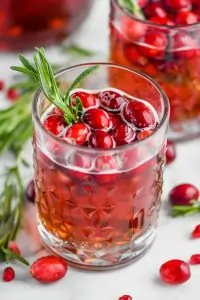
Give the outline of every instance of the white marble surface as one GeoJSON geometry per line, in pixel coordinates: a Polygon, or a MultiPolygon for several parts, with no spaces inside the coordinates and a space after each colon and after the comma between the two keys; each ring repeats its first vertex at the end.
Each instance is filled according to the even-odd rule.
{"type": "MultiPolygon", "coordinates": [[[[175,163],[167,168],[164,175],[165,179],[163,198],[163,207],[161,213],[158,236],[153,246],[145,257],[128,267],[115,271],[99,273],[80,271],[70,268],[66,277],[59,282],[51,285],[42,285],[33,280],[27,275],[27,271],[19,266],[17,269],[17,279],[11,283],[3,283],[0,278],[0,300],[28,300],[43,299],[54,300],[55,298],[61,300],[116,300],[121,294],[131,294],[134,300],[144,300],[148,299],[157,300],[199,300],[200,294],[200,266],[192,267],[192,276],[189,282],[183,285],[174,287],[163,285],[158,279],[158,270],[160,265],[168,259],[177,258],[187,260],[191,254],[200,252],[200,240],[192,241],[189,237],[194,226],[200,222],[200,216],[198,215],[185,218],[173,219],[168,216],[166,205],[167,194],[170,188],[178,183],[190,182],[200,186],[200,140],[196,140],[185,144],[180,144],[177,148],[177,159],[175,163]]],[[[78,33],[73,38],[83,46],[106,53],[108,32],[107,25],[109,5],[107,0],[96,0],[96,4],[89,19],[78,33]]],[[[0,54],[0,78],[8,78],[10,73],[9,68],[11,64],[16,63],[16,55],[0,54]]],[[[0,169],[3,170],[4,165],[10,164],[11,157],[7,155],[0,159],[0,169]]],[[[61,61],[62,57],[58,56],[55,48],[50,48],[49,55],[56,61],[61,61]]],[[[4,266],[0,265],[0,274],[4,266]]]]}

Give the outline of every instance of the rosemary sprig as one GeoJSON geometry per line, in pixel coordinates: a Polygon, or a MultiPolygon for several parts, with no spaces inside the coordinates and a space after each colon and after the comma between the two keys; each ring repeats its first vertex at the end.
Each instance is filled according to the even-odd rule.
{"type": "Polygon", "coordinates": [[[41,87],[46,97],[57,107],[64,113],[64,117],[67,123],[70,124],[76,122],[78,115],[82,110],[82,105],[80,100],[76,99],[75,105],[72,105],[71,101],[70,93],[74,88],[79,86],[84,79],[98,68],[98,66],[94,66],[90,67],[82,72],[71,85],[68,89],[65,94],[61,92],[53,72],[52,68],[47,59],[45,53],[44,48],[36,48],[36,52],[33,56],[34,63],[29,61],[22,55],[19,56],[19,60],[21,61],[22,66],[15,66],[11,67],[11,69],[27,75],[33,79],[33,81],[37,83],[39,87],[41,87]]]}
{"type": "Polygon", "coordinates": [[[27,265],[29,264],[24,258],[17,254],[13,252],[8,248],[9,242],[15,240],[16,236],[21,224],[20,225],[22,215],[22,211],[24,190],[20,174],[18,165],[16,165],[7,169],[4,187],[2,192],[0,195],[0,261],[5,261],[9,262],[12,258],[13,259],[17,260],[27,265]]]}
{"type": "Polygon", "coordinates": [[[200,212],[200,202],[198,201],[194,201],[194,202],[190,204],[192,205],[181,206],[183,205],[173,205],[172,208],[172,215],[173,217],[184,216],[192,215],[200,212]]]}
{"type": "Polygon", "coordinates": [[[95,54],[94,51],[80,47],[80,46],[73,44],[69,45],[61,45],[61,51],[65,53],[70,54],[73,56],[80,57],[90,57],[94,55],[95,54]]]}
{"type": "Polygon", "coordinates": [[[130,13],[139,18],[140,19],[145,19],[145,17],[141,9],[138,4],[138,1],[136,0],[118,0],[120,5],[121,6],[125,9],[130,13]]]}

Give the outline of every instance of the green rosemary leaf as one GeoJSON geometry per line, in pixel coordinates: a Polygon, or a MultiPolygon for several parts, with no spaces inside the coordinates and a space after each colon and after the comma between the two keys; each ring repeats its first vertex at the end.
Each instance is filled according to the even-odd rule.
{"type": "Polygon", "coordinates": [[[99,68],[98,67],[97,65],[94,66],[90,67],[82,72],[74,81],[70,86],[67,91],[65,97],[65,103],[66,101],[66,104],[69,99],[70,92],[75,88],[77,88],[80,84],[81,83],[83,82],[86,77],[90,75],[99,68]]]}
{"type": "Polygon", "coordinates": [[[25,67],[12,66],[11,69],[15,71],[17,71],[23,73],[32,77],[36,80],[38,79],[35,77],[35,73],[34,73],[28,69],[24,68],[25,67]]]}
{"type": "Polygon", "coordinates": [[[130,13],[139,18],[140,19],[145,19],[144,15],[142,11],[137,2],[137,0],[119,0],[119,4],[130,13]]]}
{"type": "Polygon", "coordinates": [[[121,6],[132,14],[134,13],[134,8],[132,0],[119,0],[119,3],[121,6]]]}
{"type": "Polygon", "coordinates": [[[94,55],[95,53],[95,52],[88,49],[83,48],[74,44],[70,45],[62,45],[61,48],[62,51],[76,56],[85,57],[90,57],[94,55]]]}
{"type": "Polygon", "coordinates": [[[8,256],[9,260],[15,259],[16,260],[28,266],[30,265],[28,261],[23,257],[22,256],[15,253],[10,250],[3,247],[1,248],[3,249],[1,249],[3,253],[7,256],[8,256]]]}
{"type": "Polygon", "coordinates": [[[19,55],[19,59],[26,69],[30,70],[31,72],[35,73],[36,77],[37,75],[37,71],[35,67],[34,68],[33,64],[30,63],[23,55],[19,55]]]}

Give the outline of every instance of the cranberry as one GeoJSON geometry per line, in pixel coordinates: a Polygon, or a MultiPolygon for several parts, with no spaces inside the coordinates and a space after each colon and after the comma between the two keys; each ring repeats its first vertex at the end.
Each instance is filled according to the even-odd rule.
{"type": "Polygon", "coordinates": [[[53,134],[55,135],[59,135],[64,129],[66,126],[66,124],[63,117],[59,115],[53,114],[51,115],[50,115],[45,119],[44,124],[45,128],[53,134]]]}
{"type": "Polygon", "coordinates": [[[133,101],[129,101],[123,108],[123,110],[122,112],[124,120],[129,123],[134,124],[134,126],[140,129],[151,127],[155,126],[156,122],[155,116],[152,110],[144,103],[140,101],[132,100],[133,101]]]}
{"type": "Polygon", "coordinates": [[[147,57],[154,58],[163,58],[168,42],[166,35],[162,31],[154,30],[149,30],[144,37],[142,41],[143,43],[143,45],[138,46],[141,53],[143,55],[147,57]]]}
{"type": "Polygon", "coordinates": [[[112,149],[116,146],[115,145],[114,141],[112,137],[109,133],[99,130],[92,133],[89,138],[88,145],[93,148],[108,149],[112,149]]]}
{"type": "Polygon", "coordinates": [[[11,267],[6,267],[3,272],[3,281],[8,282],[12,281],[15,277],[15,272],[13,268],[11,267]]]}
{"type": "Polygon", "coordinates": [[[117,300],[132,300],[132,297],[129,295],[124,295],[118,298],[120,299],[117,300]]]}
{"type": "Polygon", "coordinates": [[[89,176],[88,171],[89,170],[92,168],[92,160],[91,156],[87,155],[88,154],[82,153],[76,152],[76,153],[69,156],[69,163],[73,166],[83,169],[83,171],[68,170],[68,173],[72,176],[80,180],[85,181],[83,180],[88,180],[89,176]]]}
{"type": "Polygon", "coordinates": [[[15,241],[10,241],[8,245],[9,250],[10,250],[14,253],[18,255],[22,254],[20,252],[20,250],[15,241]]]}
{"type": "Polygon", "coordinates": [[[106,173],[107,174],[100,174],[94,175],[95,180],[99,183],[102,184],[110,184],[116,182],[117,177],[118,179],[119,174],[114,173],[114,174],[109,172],[116,170],[118,167],[117,159],[112,156],[104,155],[105,156],[100,156],[96,159],[95,164],[95,170],[98,172],[102,173],[102,171],[106,173]],[[110,173],[107,173],[108,172],[110,173]]]}
{"type": "Polygon", "coordinates": [[[9,100],[14,101],[18,99],[20,95],[20,93],[17,89],[13,88],[9,88],[7,91],[6,95],[9,100]]]}
{"type": "Polygon", "coordinates": [[[192,238],[196,239],[194,238],[200,238],[200,224],[198,225],[194,228],[194,229],[192,233],[192,238]]]}
{"type": "Polygon", "coordinates": [[[86,92],[80,91],[76,91],[78,92],[73,93],[71,96],[75,103],[76,96],[77,97],[80,99],[84,109],[85,108],[97,107],[98,103],[96,96],[92,94],[86,92]]]}
{"type": "Polygon", "coordinates": [[[196,7],[194,8],[200,8],[200,4],[199,0],[192,0],[192,4],[196,7]]]}
{"type": "Polygon", "coordinates": [[[114,130],[112,134],[117,145],[119,146],[131,143],[132,142],[135,140],[136,134],[134,130],[134,129],[129,126],[125,124],[122,124],[114,130]]]}
{"type": "Polygon", "coordinates": [[[182,25],[186,25],[193,24],[198,22],[198,15],[193,12],[187,11],[179,11],[181,12],[177,15],[176,20],[176,24],[182,25]]]}
{"type": "Polygon", "coordinates": [[[67,130],[65,136],[65,140],[66,140],[70,143],[79,145],[83,145],[87,141],[90,131],[86,125],[80,122],[78,122],[76,123],[71,125],[67,130]]]}
{"type": "Polygon", "coordinates": [[[153,130],[146,130],[139,132],[137,136],[137,139],[140,141],[150,136],[153,132],[153,130]]]}
{"type": "Polygon", "coordinates": [[[171,141],[167,141],[167,145],[166,156],[166,164],[170,164],[171,163],[175,160],[176,156],[176,151],[175,144],[171,141]]]}
{"type": "Polygon", "coordinates": [[[0,91],[2,91],[4,89],[5,85],[4,81],[2,80],[0,80],[0,91]]]}
{"type": "Polygon", "coordinates": [[[195,254],[191,256],[189,260],[189,264],[193,265],[200,264],[200,254],[195,254]]]}
{"type": "Polygon", "coordinates": [[[191,7],[191,0],[165,0],[165,3],[168,8],[173,12],[178,12],[183,9],[185,10],[189,10],[191,7]]]}
{"type": "Polygon", "coordinates": [[[164,8],[162,4],[158,2],[152,2],[154,3],[149,3],[146,7],[144,11],[145,11],[145,14],[148,18],[152,17],[156,17],[165,18],[167,15],[167,13],[164,8]]]}
{"type": "Polygon", "coordinates": [[[199,191],[194,185],[190,184],[180,184],[172,189],[169,195],[169,198],[172,205],[191,205],[192,203],[192,201],[197,201],[199,197],[199,191]]]}
{"type": "Polygon", "coordinates": [[[136,46],[132,44],[127,44],[129,45],[125,45],[124,49],[124,53],[128,61],[134,64],[137,64],[139,66],[143,66],[147,65],[148,61],[149,60],[145,57],[141,55],[141,53],[137,50],[136,46]]]}
{"type": "Polygon", "coordinates": [[[148,20],[150,21],[157,24],[162,25],[170,26],[174,26],[175,24],[170,18],[166,17],[153,17],[148,20]]]}
{"type": "Polygon", "coordinates": [[[43,257],[42,257],[38,259],[31,265],[30,270],[32,277],[41,282],[46,283],[54,282],[59,280],[64,277],[67,271],[67,264],[65,260],[59,257],[51,255],[43,257]]]}
{"type": "Polygon", "coordinates": [[[122,30],[125,36],[129,39],[133,41],[137,40],[144,36],[146,32],[147,28],[146,23],[145,25],[142,21],[130,19],[131,18],[124,17],[122,20],[122,30]]]}
{"type": "Polygon", "coordinates": [[[122,124],[123,124],[123,122],[120,115],[109,113],[110,118],[112,123],[112,127],[111,130],[115,129],[122,124]]]}
{"type": "Polygon", "coordinates": [[[109,131],[109,130],[111,127],[112,126],[110,118],[107,112],[106,113],[103,109],[93,108],[88,110],[84,113],[82,118],[84,122],[85,123],[90,126],[91,129],[96,130],[100,130],[109,131]]]}
{"type": "Polygon", "coordinates": [[[138,0],[138,4],[140,8],[143,8],[148,4],[149,0],[138,0]]]}
{"type": "Polygon", "coordinates": [[[183,32],[178,32],[173,36],[174,50],[174,56],[181,59],[187,59],[191,58],[195,56],[197,52],[197,48],[196,41],[190,36],[183,32]]]}
{"type": "Polygon", "coordinates": [[[190,268],[189,264],[181,260],[177,259],[173,259],[173,260],[168,261],[161,266],[160,269],[160,276],[161,280],[168,284],[175,285],[182,284],[189,280],[191,276],[190,268]]]}
{"type": "Polygon", "coordinates": [[[110,91],[102,91],[104,92],[100,92],[98,96],[99,96],[100,102],[102,107],[107,110],[110,111],[118,112],[120,111],[120,107],[126,102],[126,100],[123,96],[116,92],[110,91]]]}
{"type": "Polygon", "coordinates": [[[34,203],[35,201],[35,191],[34,182],[32,179],[28,184],[26,188],[25,195],[26,199],[29,201],[34,203]]]}

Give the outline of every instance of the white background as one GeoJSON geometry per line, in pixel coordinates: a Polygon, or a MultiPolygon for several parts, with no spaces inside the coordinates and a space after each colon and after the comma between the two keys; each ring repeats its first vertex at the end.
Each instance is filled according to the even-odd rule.
{"type": "MultiPolygon", "coordinates": [[[[0,281],[0,300],[40,300],[45,299],[52,300],[56,299],[63,300],[117,300],[118,297],[124,294],[131,294],[134,300],[144,300],[148,299],[157,300],[199,300],[200,296],[200,266],[195,266],[191,268],[192,274],[190,281],[183,285],[179,286],[167,286],[161,283],[158,276],[158,272],[160,265],[168,259],[179,258],[184,260],[188,260],[191,254],[200,252],[200,240],[190,240],[190,234],[194,226],[200,222],[200,215],[175,219],[170,217],[166,205],[168,191],[176,184],[184,182],[190,182],[200,186],[200,140],[196,140],[188,143],[178,145],[177,150],[177,159],[174,164],[166,168],[163,198],[163,205],[159,225],[159,230],[157,238],[153,246],[145,257],[128,267],[114,271],[98,273],[80,271],[70,268],[66,277],[59,282],[51,285],[41,285],[29,277],[25,269],[18,267],[16,280],[11,283],[4,283],[0,281]]],[[[83,46],[106,54],[108,51],[108,24],[109,0],[96,0],[96,3],[90,16],[81,29],[73,38],[76,42],[83,46]]],[[[16,55],[12,54],[0,54],[0,78],[9,78],[10,73],[9,66],[14,63],[16,64],[16,55]]],[[[48,53],[51,58],[60,63],[64,58],[59,56],[55,48],[51,48],[48,53]]],[[[3,171],[3,166],[10,163],[10,157],[7,155],[0,160],[0,167],[3,171]]],[[[4,266],[0,265],[0,274],[4,266]]],[[[0,95],[0,106],[3,104],[0,95]]]]}

